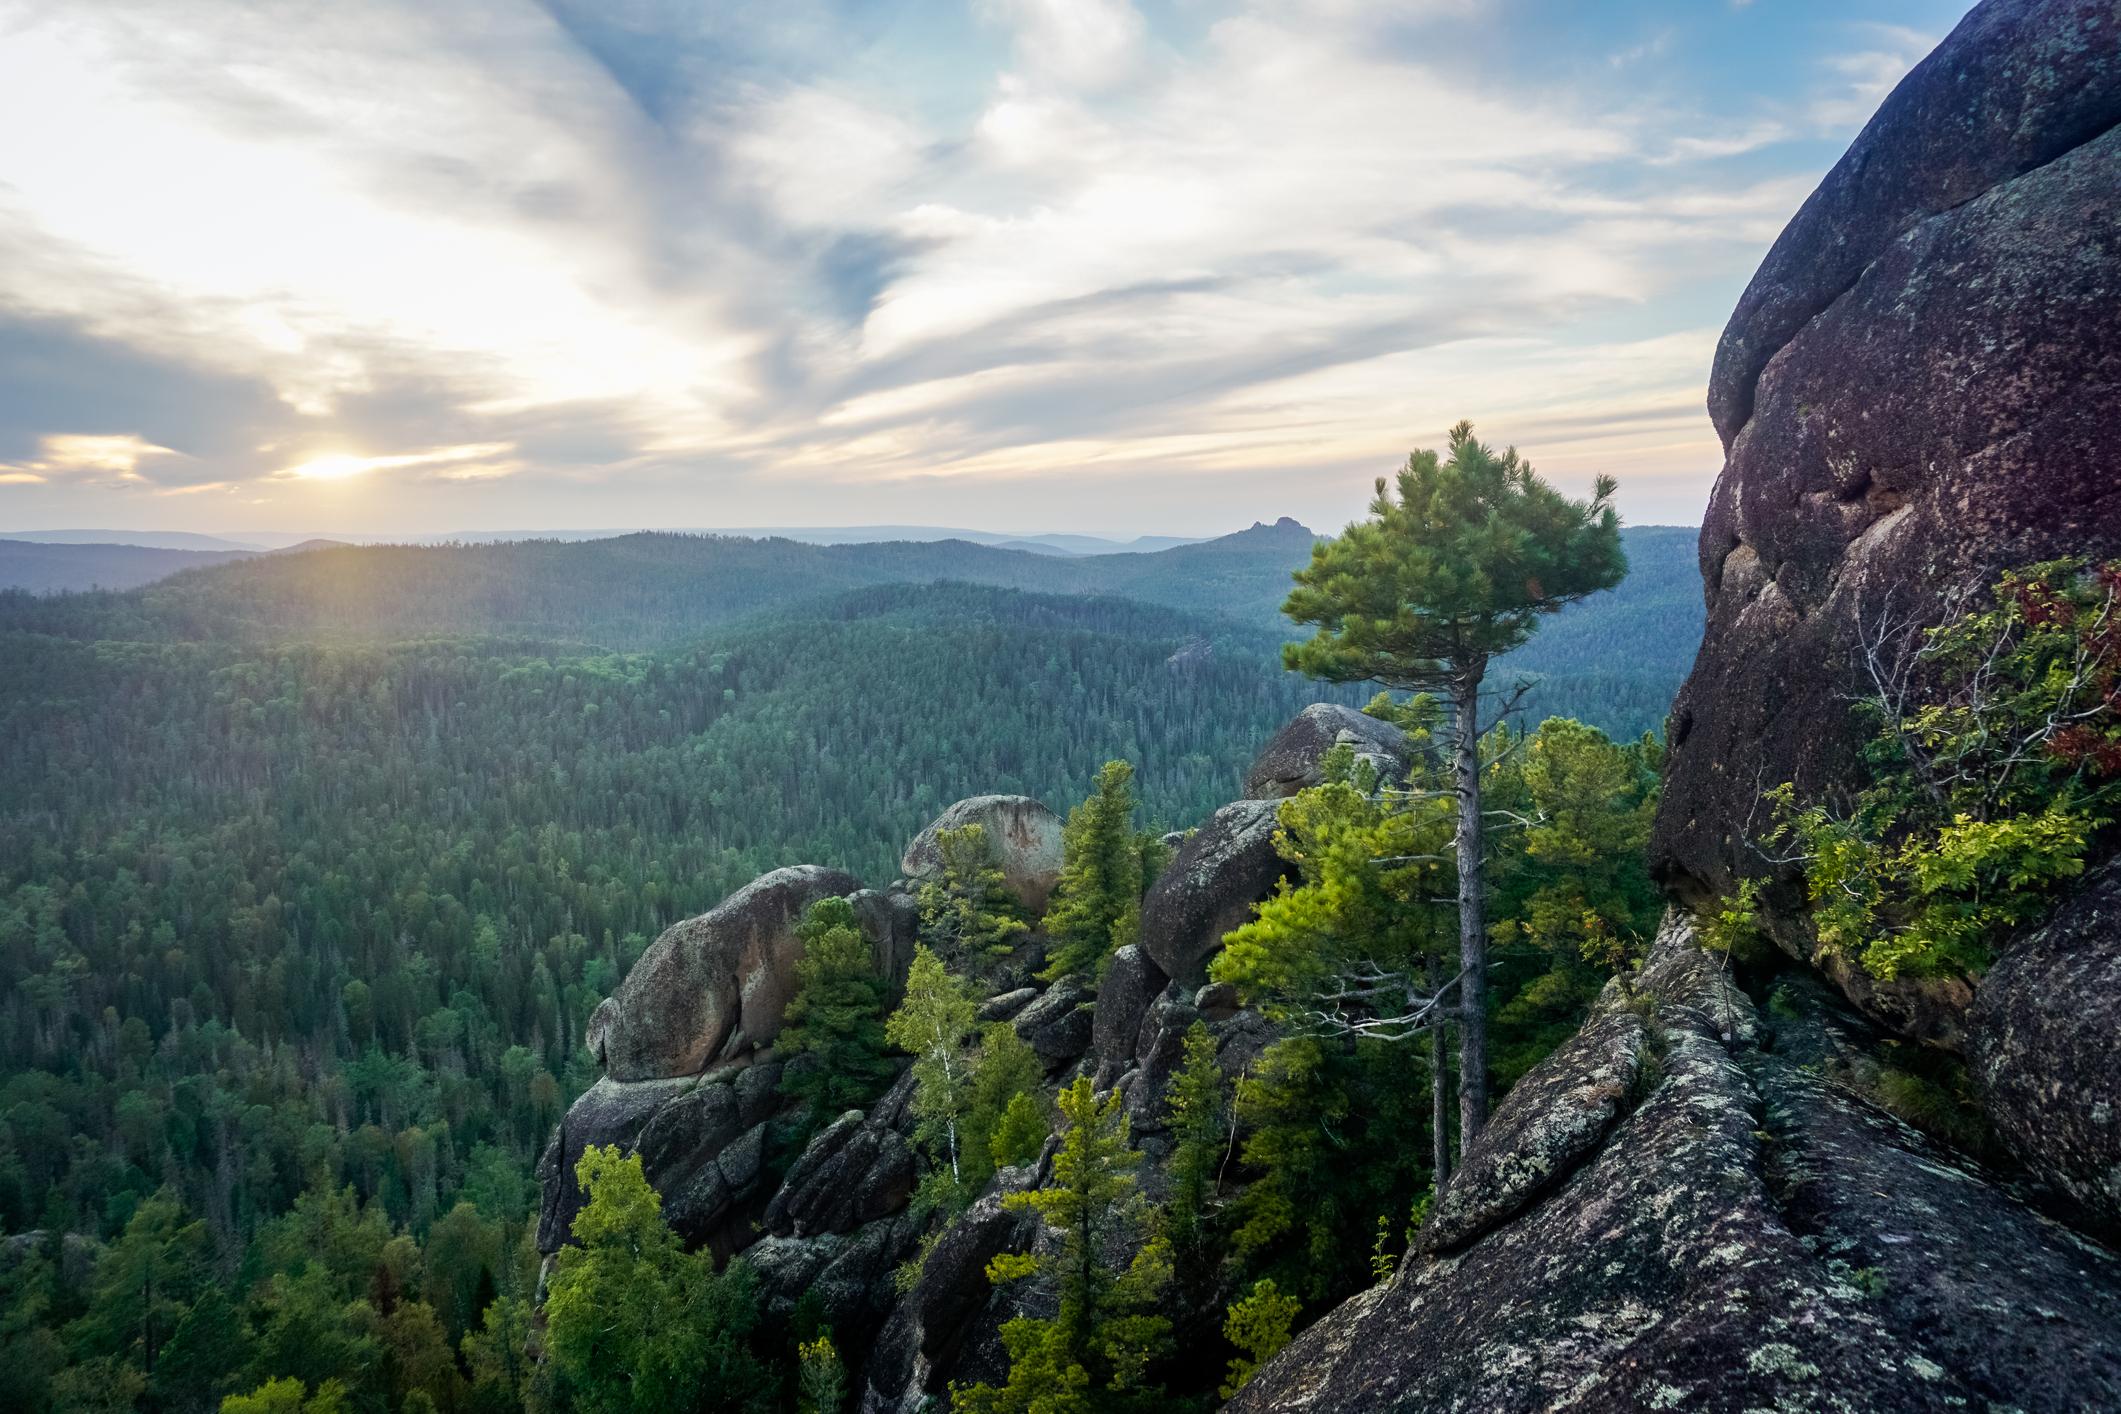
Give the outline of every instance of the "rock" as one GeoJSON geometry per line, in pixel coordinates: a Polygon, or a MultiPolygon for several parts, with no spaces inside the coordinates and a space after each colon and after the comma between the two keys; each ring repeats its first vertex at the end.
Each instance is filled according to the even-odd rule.
{"type": "Polygon", "coordinates": [[[1222,807],[1183,845],[1143,899],[1139,944],[1150,960],[1170,978],[1191,978],[1221,945],[1225,934],[1253,918],[1256,904],[1270,895],[1285,872],[1294,873],[1275,848],[1273,837],[1278,827],[1276,801],[1243,801],[1222,807]]]}
{"type": "Polygon", "coordinates": [[[1098,1092],[1107,1089],[1133,1061],[1144,1015],[1170,979],[1134,944],[1117,951],[1097,994],[1088,1053],[1095,1066],[1093,1085],[1098,1092]]]}
{"type": "Polygon", "coordinates": [[[785,1071],[784,1065],[777,1061],[763,1061],[740,1072],[730,1083],[738,1105],[741,1125],[746,1128],[760,1124],[780,1108],[782,1099],[777,1086],[785,1071]]]}
{"type": "Polygon", "coordinates": [[[543,1191],[537,1242],[540,1252],[555,1252],[569,1239],[572,1222],[585,1199],[574,1172],[586,1147],[615,1145],[628,1152],[656,1112],[670,1101],[693,1089],[696,1082],[688,1077],[623,1084],[606,1077],[579,1096],[558,1125],[538,1165],[537,1174],[543,1191]]]}
{"type": "Polygon", "coordinates": [[[1225,1020],[1236,1015],[1243,1005],[1236,984],[1224,982],[1205,986],[1198,990],[1193,1000],[1194,1007],[1202,1013],[1204,1019],[1215,1021],[1225,1020]]]}
{"type": "Polygon", "coordinates": [[[767,1236],[743,1254],[759,1277],[754,1300],[769,1323],[784,1322],[806,1292],[815,1293],[823,1307],[823,1320],[832,1326],[835,1342],[854,1364],[896,1301],[893,1272],[919,1246],[920,1226],[901,1214],[869,1223],[850,1233],[801,1237],[767,1236]]]}
{"type": "Polygon", "coordinates": [[[1084,1054],[1091,1041],[1094,1022],[1092,1005],[1099,994],[1085,974],[1069,974],[1055,981],[1040,997],[1016,1016],[1013,1023],[1019,1037],[1040,1057],[1050,1072],[1084,1054]]]}
{"type": "Polygon", "coordinates": [[[1225,1406],[1233,1414],[1299,1410],[1638,1411],[2023,1409],[2027,1414],[2112,1408],[2121,1383],[2121,1258],[2027,1208],[1964,1160],[1795,1062],[1751,1044],[1763,1034],[1749,1000],[1691,947],[1690,929],[1668,925],[1636,985],[1663,1048],[1611,1122],[1598,1120],[1604,1068],[1617,1084],[1629,1037],[1617,986],[1602,999],[1585,1045],[1553,1053],[1513,1088],[1468,1156],[1467,1198],[1446,1211],[1483,1211],[1454,1253],[1408,1258],[1390,1283],[1355,1297],[1299,1336],[1225,1406]],[[1593,1117],[1575,1125],[1560,1111],[1579,1091],[1593,1117]]]}
{"type": "Polygon", "coordinates": [[[1063,862],[1062,820],[1038,800],[1021,796],[988,795],[955,802],[916,836],[907,848],[901,863],[909,882],[916,888],[923,882],[940,881],[944,869],[936,837],[939,831],[978,824],[984,827],[1006,884],[1034,914],[1042,912],[1059,878],[1063,862]]]}
{"type": "Polygon", "coordinates": [[[977,1019],[983,1024],[1009,1020],[1018,1014],[1039,996],[1039,988],[1027,986],[997,995],[982,1003],[977,1012],[977,1019]]]}
{"type": "Polygon", "coordinates": [[[1405,780],[1411,761],[1407,739],[1398,727],[1341,704],[1315,703],[1303,709],[1271,739],[1248,770],[1244,783],[1244,799],[1278,801],[1322,782],[1321,764],[1328,751],[1344,742],[1352,745],[1358,758],[1369,760],[1381,784],[1398,785],[1405,780]]]}
{"type": "Polygon", "coordinates": [[[877,972],[890,980],[892,1002],[902,999],[918,936],[919,917],[917,899],[904,892],[885,893],[864,889],[847,896],[860,921],[863,934],[872,944],[877,972]]]}
{"type": "MultiPolygon", "coordinates": [[[[925,1399],[942,1392],[966,1343],[966,1326],[988,1306],[993,1293],[985,1273],[994,1256],[1026,1250],[1039,1226],[1036,1217],[1002,1207],[1007,1192],[1018,1190],[999,1184],[949,1226],[923,1264],[920,1282],[893,1309],[866,1362],[862,1411],[914,1411],[923,1408],[925,1399]]],[[[1029,1169],[1004,1170],[1004,1174],[1023,1177],[1029,1169]]]]}
{"type": "Polygon", "coordinates": [[[867,1117],[867,1122],[873,1127],[896,1130],[909,1136],[917,1121],[910,1108],[917,1086],[917,1078],[909,1063],[885,1095],[873,1105],[867,1117]]]}
{"type": "Polygon", "coordinates": [[[2098,869],[2041,927],[2013,941],[1983,980],[1968,1019],[1966,1054],[1992,1123],[2009,1148],[2042,1180],[2081,1207],[2083,1221],[2112,1240],[2121,1240],[2121,1056],[2121,863],[2098,869]]]}
{"type": "Polygon", "coordinates": [[[1513,1088],[1506,1104],[1463,1154],[1460,1165],[1439,1194],[1419,1235],[1422,1252],[1449,1252],[1515,1216],[1596,1148],[1617,1117],[1640,1072],[1639,1055],[1646,1041],[1642,1018],[1618,1005],[1560,1047],[1513,1088]]]}
{"type": "Polygon", "coordinates": [[[1185,1033],[1199,1016],[1190,1003],[1190,996],[1180,983],[1172,982],[1150,1005],[1141,1023],[1134,1060],[1136,1068],[1125,1090],[1125,1106],[1133,1133],[1138,1136],[1156,1136],[1169,1128],[1168,1092],[1171,1081],[1182,1067],[1185,1033]]]}
{"type": "MultiPolygon", "coordinates": [[[[1742,299],[1719,345],[1708,399],[1727,453],[1699,538],[1708,620],[1700,657],[1674,705],[1663,792],[1650,852],[1653,873],[1692,906],[1733,892],[1740,878],[1776,873],[1751,846],[1772,823],[1758,792],[1793,781],[1800,801],[1816,801],[1858,779],[1866,725],[1849,711],[1849,699],[1871,692],[1860,649],[1889,614],[1912,631],[1937,620],[1946,591],[1985,589],[2003,569],[2068,555],[2121,555],[2121,504],[2106,468],[2121,416],[2110,390],[2121,367],[2121,323],[2112,316],[2121,249],[2110,237],[2121,218],[2121,79],[2111,10],[2084,0],[1980,4],[1896,89],[1778,239],[1742,299]]],[[[1968,993],[1915,982],[1875,985],[1843,963],[1836,974],[1867,1014],[1905,1035],[1953,1046],[1968,993]]],[[[1801,887],[1785,867],[1765,892],[1768,931],[1795,957],[1814,954],[1801,887]]]]}
{"type": "Polygon", "coordinates": [[[610,1080],[631,1081],[699,1074],[721,1055],[738,1032],[749,1044],[768,1045],[780,1034],[782,1012],[796,990],[793,966],[803,949],[793,929],[810,903],[856,891],[859,881],[840,871],[807,864],[773,871],[736,892],[710,912],[672,926],[658,937],[599,1011],[595,1038],[610,1080]]]}
{"type": "Polygon", "coordinates": [[[900,1210],[910,1201],[914,1179],[913,1156],[905,1141],[892,1130],[870,1125],[861,1111],[849,1111],[814,1136],[766,1208],[761,1225],[776,1233],[801,1237],[824,1233],[842,1233],[900,1210]]]}

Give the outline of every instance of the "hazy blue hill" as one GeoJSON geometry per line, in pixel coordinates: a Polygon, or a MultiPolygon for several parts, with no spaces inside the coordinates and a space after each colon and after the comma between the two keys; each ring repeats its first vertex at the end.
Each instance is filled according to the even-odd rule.
{"type": "Polygon", "coordinates": [[[152,583],[184,570],[217,565],[251,557],[255,552],[237,550],[207,551],[114,544],[49,543],[0,538],[0,589],[18,589],[34,594],[100,589],[121,591],[152,583]]]}
{"type": "Polygon", "coordinates": [[[710,627],[832,591],[874,584],[952,580],[1053,593],[1118,594],[1274,626],[1288,571],[1307,558],[1312,534],[1291,520],[1203,543],[1162,551],[1067,558],[954,541],[816,545],[781,539],[645,534],[584,542],[538,541],[472,545],[346,547],[240,563],[171,578],[128,594],[36,603],[0,599],[0,628],[148,641],[327,637],[384,640],[422,633],[520,634],[566,638],[629,652],[676,641],[710,627]]]}
{"type": "MultiPolygon", "coordinates": [[[[1292,570],[1307,562],[1315,534],[1285,517],[1223,538],[1154,552],[1068,557],[953,541],[818,545],[787,540],[648,533],[583,542],[538,541],[457,545],[328,547],[302,553],[252,557],[182,573],[127,592],[38,597],[0,593],[0,629],[93,639],[262,642],[312,639],[381,642],[432,634],[500,635],[574,641],[617,651],[646,651],[833,593],[876,585],[960,582],[1049,594],[1111,596],[1202,614],[1266,635],[1288,637],[1296,631],[1278,614],[1292,570]]],[[[1520,672],[1544,680],[1527,703],[1527,720],[1571,714],[1631,737],[1659,724],[1698,647],[1703,619],[1691,527],[1640,527],[1624,531],[1632,572],[1620,587],[1553,617],[1527,647],[1495,665],[1490,681],[1502,687],[1520,672]]],[[[25,544],[30,552],[117,551],[127,556],[183,556],[186,552],[25,544]]]]}

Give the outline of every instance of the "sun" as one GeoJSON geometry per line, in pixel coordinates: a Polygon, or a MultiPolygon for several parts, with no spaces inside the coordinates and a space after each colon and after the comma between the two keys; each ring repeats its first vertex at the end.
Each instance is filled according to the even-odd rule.
{"type": "Polygon", "coordinates": [[[321,459],[287,469],[286,475],[304,479],[335,480],[352,476],[368,469],[375,464],[374,460],[347,456],[336,456],[321,459]]]}

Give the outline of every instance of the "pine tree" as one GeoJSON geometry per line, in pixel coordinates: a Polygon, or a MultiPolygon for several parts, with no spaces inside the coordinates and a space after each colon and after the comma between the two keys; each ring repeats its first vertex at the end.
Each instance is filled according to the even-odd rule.
{"type": "Polygon", "coordinates": [[[1054,947],[1044,978],[1051,980],[1078,970],[1102,973],[1112,953],[1136,940],[1143,889],[1143,842],[1129,825],[1136,801],[1131,785],[1134,767],[1124,761],[1108,761],[1099,774],[1097,791],[1072,811],[1063,831],[1064,865],[1043,923],[1054,947]]]}
{"type": "Polygon", "coordinates": [[[826,898],[812,904],[796,930],[806,949],[793,968],[800,988],[787,1007],[777,1049],[785,1057],[812,1054],[823,1064],[790,1068],[780,1088],[809,1101],[813,1118],[868,1104],[888,1086],[895,1072],[885,1053],[887,1043],[884,1022],[888,983],[876,972],[871,945],[861,933],[853,906],[844,898],[826,898]]]}
{"type": "Polygon", "coordinates": [[[1590,502],[1570,501],[1538,478],[1513,447],[1498,456],[1462,421],[1450,430],[1450,460],[1418,450],[1399,474],[1396,501],[1378,477],[1370,520],[1350,525],[1339,539],[1319,542],[1283,608],[1291,621],[1318,626],[1313,639],[1283,647],[1285,666],[1330,681],[1370,681],[1412,691],[1440,688],[1451,706],[1459,927],[1460,1124],[1463,1142],[1471,1143],[1487,1116],[1487,928],[1484,910],[1482,764],[1479,758],[1481,686],[1490,660],[1527,642],[1543,616],[1620,582],[1628,570],[1616,515],[1609,503],[1617,483],[1601,475],[1590,502]]]}
{"type": "Polygon", "coordinates": [[[1222,1072],[1216,1061],[1216,1043],[1203,1021],[1195,1020],[1184,1038],[1182,1065],[1169,1091],[1174,1146],[1169,1166],[1171,1192],[1166,1218],[1175,1249],[1183,1256],[1192,1256],[1199,1248],[1207,1201],[1218,1165],[1224,1155],[1223,1141],[1227,1132],[1222,1072]]]}
{"type": "Polygon", "coordinates": [[[987,1272],[996,1284],[1037,1274],[1053,1280],[1059,1300],[1058,1314],[1051,1322],[1023,1316],[1004,1324],[1001,1334],[1012,1361],[1006,1386],[953,1387],[953,1408],[963,1414],[1092,1414],[1150,1409],[1162,1396],[1146,1384],[1147,1367],[1168,1345],[1169,1320],[1149,1313],[1171,1275],[1170,1243],[1159,1235],[1145,1243],[1125,1271],[1113,1269],[1106,1257],[1108,1242],[1141,1235],[1150,1224],[1149,1208],[1137,1190],[1134,1172],[1144,1156],[1129,1147],[1129,1125],[1119,1094],[1098,1102],[1088,1077],[1081,1077],[1058,1098],[1068,1126],[1049,1187],[1008,1196],[1006,1207],[1035,1210],[1064,1236],[1059,1253],[997,1256],[987,1272]]]}

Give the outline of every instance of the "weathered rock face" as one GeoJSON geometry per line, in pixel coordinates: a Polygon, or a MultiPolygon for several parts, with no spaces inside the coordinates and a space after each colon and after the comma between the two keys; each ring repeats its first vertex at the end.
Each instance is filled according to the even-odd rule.
{"type": "Polygon", "coordinates": [[[914,1158],[905,1141],[887,1124],[872,1123],[862,1111],[850,1111],[814,1136],[768,1205],[761,1224],[781,1235],[841,1234],[905,1208],[915,1185],[914,1158]]]}
{"type": "Polygon", "coordinates": [[[1778,1016],[1768,1029],[1680,925],[1667,923],[1630,999],[1609,985],[1579,1043],[1552,1054],[1511,1092],[1435,1210],[1454,1229],[1447,1255],[1410,1258],[1391,1283],[1353,1299],[1301,1335],[1226,1406],[1237,1414],[1290,1410],[1381,1411],[1705,1410],[2077,1411],[2114,1408],[2121,1399],[2121,1260],[2012,1199],[1964,1161],[1803,1066],[1861,1021],[1778,1016]],[[1624,1098],[1610,1123],[1599,1120],[1611,1086],[1624,1098]]]}
{"type": "Polygon", "coordinates": [[[1277,800],[1235,802],[1217,811],[1178,852],[1143,900],[1139,933],[1141,950],[1168,978],[1191,976],[1222,943],[1223,935],[1254,917],[1254,905],[1269,896],[1285,872],[1294,872],[1274,848],[1277,800]]]}
{"type": "Polygon", "coordinates": [[[1099,994],[1086,974],[1070,974],[1056,980],[1049,989],[1015,1015],[1012,1023],[1019,1037],[1037,1054],[1050,1073],[1082,1055],[1091,1043],[1094,1021],[1094,1004],[1099,994]]]}
{"type": "Polygon", "coordinates": [[[1280,800],[1322,783],[1321,762],[1328,751],[1343,741],[1353,745],[1357,758],[1369,760],[1381,780],[1395,785],[1405,778],[1410,762],[1407,739],[1397,727],[1340,704],[1317,703],[1307,707],[1282,728],[1257,757],[1246,775],[1243,794],[1247,800],[1280,800]]]}
{"type": "MultiPolygon", "coordinates": [[[[626,1084],[605,1078],[578,1097],[554,1133],[536,1171],[543,1189],[538,1241],[540,1252],[554,1252],[568,1240],[573,1220],[583,1201],[582,1191],[574,1179],[575,1169],[586,1147],[616,1145],[629,1152],[650,1120],[665,1106],[688,1095],[696,1086],[690,1076],[626,1084]]],[[[698,1117],[702,1125],[711,1123],[703,1113],[698,1117]]],[[[709,1087],[727,1095],[725,1087],[709,1087]]]]}
{"type": "Polygon", "coordinates": [[[953,804],[914,838],[904,853],[901,865],[907,879],[916,884],[942,878],[943,864],[936,836],[941,830],[981,824],[995,850],[996,861],[1006,883],[1033,912],[1042,912],[1059,878],[1063,862],[1062,820],[1038,800],[1020,796],[989,795],[970,798],[953,804]]]}
{"type": "Polygon", "coordinates": [[[2121,1239],[2121,865],[2110,865],[2088,880],[2042,927],[2015,941],[1984,978],[1968,1020],[1967,1056],[1993,1124],[2006,1143],[2040,1178],[2082,1207],[2086,1221],[2111,1239],[2121,1239]]]}
{"type": "Polygon", "coordinates": [[[704,915],[673,925],[657,938],[592,1020],[585,1037],[612,1080],[633,1081],[701,1073],[733,1046],[769,1045],[780,1033],[783,1012],[797,989],[793,969],[803,950],[794,930],[807,906],[821,899],[848,895],[861,888],[858,880],[841,871],[806,865],[775,870],[746,886],[704,915]]]}
{"type": "Polygon", "coordinates": [[[1036,1217],[1002,1207],[1006,1194],[1035,1186],[1036,1174],[1030,1169],[1003,1170],[994,1188],[948,1228],[923,1265],[919,1283],[893,1310],[869,1355],[860,1407],[864,1414],[913,1414],[930,1406],[928,1400],[941,1393],[968,1342],[968,1327],[988,1313],[998,1299],[985,1273],[995,1255],[1025,1250],[1040,1227],[1036,1217]]]}
{"type": "MultiPolygon", "coordinates": [[[[1860,647],[1884,626],[1935,623],[1944,591],[1984,588],[2004,569],[2067,554],[2121,555],[2121,503],[2107,469],[2121,411],[2110,390],[2121,372],[2121,321],[2113,317],[2121,241],[2121,17],[2089,0],[1989,0],[1904,79],[1778,240],[1741,301],[1720,343],[1708,401],[1727,451],[1699,541],[1708,612],[1704,648],[1672,711],[1671,751],[1650,859],[1659,878],[1692,903],[1770,870],[1750,846],[1771,822],[1758,791],[1791,780],[1807,800],[1857,778],[1863,728],[1848,715],[1848,697],[1870,691],[1860,647]]],[[[1967,998],[1845,977],[1867,1012],[1901,1031],[1951,1045],[1967,998]]],[[[1775,939],[1799,957],[1813,950],[1796,884],[1784,877],[1766,892],[1775,939]]]]}
{"type": "Polygon", "coordinates": [[[1163,973],[1135,944],[1118,950],[1099,989],[1094,1013],[1089,1052],[1096,1090],[1105,1090],[1131,1065],[1145,1012],[1169,982],[1163,973]]]}

